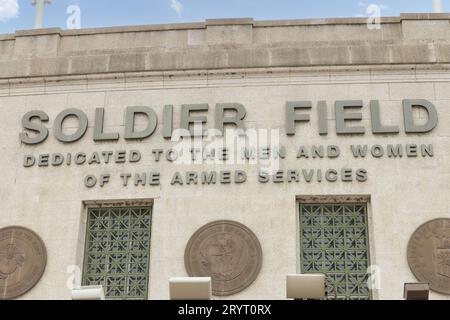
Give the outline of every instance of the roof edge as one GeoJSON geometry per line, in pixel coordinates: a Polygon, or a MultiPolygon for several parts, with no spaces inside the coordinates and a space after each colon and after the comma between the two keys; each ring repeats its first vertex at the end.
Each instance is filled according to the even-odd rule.
{"type": "MultiPolygon", "coordinates": [[[[0,39],[8,39],[14,37],[57,34],[64,35],[82,35],[131,32],[160,31],[175,30],[198,29],[203,29],[213,26],[236,25],[251,25],[255,27],[301,26],[316,25],[363,24],[367,23],[367,17],[351,17],[347,18],[304,19],[268,20],[255,20],[252,18],[241,18],[207,19],[203,22],[165,24],[120,26],[81,29],[73,30],[64,30],[60,28],[31,29],[29,30],[18,30],[13,34],[8,34],[0,35],[0,39]]],[[[403,13],[399,16],[393,17],[381,17],[380,23],[384,24],[397,23],[407,20],[450,20],[450,13],[403,13]]]]}

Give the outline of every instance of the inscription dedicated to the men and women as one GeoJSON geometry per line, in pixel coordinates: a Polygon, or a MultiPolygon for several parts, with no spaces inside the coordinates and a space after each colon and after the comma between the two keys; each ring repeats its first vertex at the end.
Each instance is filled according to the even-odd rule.
{"type": "MultiPolygon", "coordinates": [[[[297,159],[339,158],[342,154],[342,146],[334,145],[301,145],[293,152],[280,145],[272,143],[261,147],[261,141],[251,141],[245,123],[247,112],[241,103],[219,103],[215,105],[214,129],[206,130],[207,124],[206,114],[210,109],[208,104],[183,104],[180,109],[180,128],[174,128],[174,105],[163,106],[162,137],[173,141],[200,140],[213,136],[224,137],[231,126],[235,135],[234,139],[244,139],[244,147],[210,146],[203,144],[200,148],[194,141],[187,149],[185,144],[166,149],[134,150],[102,150],[91,152],[76,151],[72,153],[56,153],[24,154],[23,163],[24,168],[116,164],[166,161],[176,164],[222,163],[227,164],[258,164],[261,168],[258,173],[257,180],[262,183],[272,182],[276,183],[291,182],[354,181],[363,182],[368,179],[368,171],[363,168],[314,168],[293,168],[279,171],[277,164],[282,160],[294,154],[297,159]],[[271,165],[261,165],[265,161],[271,165]],[[143,154],[151,157],[145,159],[143,154]]],[[[118,142],[122,136],[125,141],[143,140],[153,135],[158,125],[158,116],[152,108],[145,106],[134,106],[125,108],[123,132],[105,132],[105,108],[96,108],[92,136],[93,142],[118,142]],[[136,122],[140,118],[139,126],[136,122]]],[[[352,144],[345,148],[353,158],[395,158],[434,157],[433,144],[421,143],[370,145],[352,144]]],[[[427,100],[406,100],[402,101],[404,134],[420,135],[431,131],[438,125],[438,114],[435,106],[427,100]],[[414,109],[423,109],[427,115],[424,119],[416,119],[414,109]]],[[[56,140],[65,144],[75,143],[85,136],[89,125],[88,115],[80,109],[65,109],[54,118],[51,132],[56,140]],[[77,128],[65,128],[65,122],[70,118],[77,120],[77,128]]],[[[335,127],[337,136],[364,135],[368,129],[362,126],[364,102],[359,100],[335,101],[335,127]]],[[[247,172],[243,170],[222,170],[224,171],[174,172],[169,183],[173,185],[244,183],[247,179],[247,172]]],[[[25,114],[22,119],[23,130],[19,136],[22,143],[26,145],[36,145],[44,143],[49,137],[50,131],[46,124],[50,119],[47,113],[41,110],[34,110],[25,114]]],[[[314,104],[310,101],[288,101],[285,105],[285,134],[290,137],[296,136],[301,123],[311,122],[310,112],[314,104]]],[[[377,99],[369,102],[371,131],[374,135],[395,135],[400,133],[400,125],[386,125],[382,123],[380,104],[377,99]]],[[[159,171],[137,173],[123,172],[118,175],[123,186],[134,185],[160,185],[161,175],[159,171]]],[[[317,106],[317,133],[322,136],[329,135],[329,124],[328,107],[325,101],[318,101],[317,106]]],[[[84,178],[85,187],[104,186],[113,178],[109,172],[99,175],[89,175],[84,178]]]]}

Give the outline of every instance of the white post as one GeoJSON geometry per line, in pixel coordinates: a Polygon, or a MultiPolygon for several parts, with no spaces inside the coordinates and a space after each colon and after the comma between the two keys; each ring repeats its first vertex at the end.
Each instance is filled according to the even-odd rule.
{"type": "Polygon", "coordinates": [[[436,13],[442,13],[442,0],[433,0],[433,5],[435,14],[436,13]]]}
{"type": "Polygon", "coordinates": [[[43,27],[44,14],[45,4],[50,4],[52,0],[32,0],[32,5],[35,5],[36,7],[35,27],[33,28],[38,29],[39,29],[43,27]]]}

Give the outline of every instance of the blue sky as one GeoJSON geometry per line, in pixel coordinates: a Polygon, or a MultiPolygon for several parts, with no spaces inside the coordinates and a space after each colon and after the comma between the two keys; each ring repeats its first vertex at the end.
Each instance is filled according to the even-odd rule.
{"type": "MultiPolygon", "coordinates": [[[[371,1],[361,0],[121,0],[53,0],[52,4],[46,6],[46,12],[44,27],[58,27],[66,29],[66,22],[69,16],[66,12],[68,6],[75,4],[81,8],[81,27],[85,28],[127,25],[152,24],[186,22],[203,21],[207,18],[253,17],[257,20],[278,19],[292,19],[338,17],[350,17],[367,15],[366,10],[369,4],[373,3],[381,6],[381,16],[395,16],[405,12],[433,12],[433,0],[375,0],[371,1]]],[[[17,30],[33,28],[34,22],[35,8],[31,4],[31,0],[0,0],[0,34],[13,33],[17,30]]],[[[450,0],[442,0],[444,12],[450,12],[450,0]]]]}

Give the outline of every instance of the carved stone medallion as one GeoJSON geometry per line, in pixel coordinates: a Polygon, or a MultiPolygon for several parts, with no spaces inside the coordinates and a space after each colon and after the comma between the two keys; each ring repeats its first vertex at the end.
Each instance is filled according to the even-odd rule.
{"type": "Polygon", "coordinates": [[[419,281],[430,283],[430,289],[440,293],[450,295],[450,219],[437,219],[428,222],[419,227],[414,233],[411,238],[408,245],[407,256],[409,265],[413,273],[419,281]]]}
{"type": "Polygon", "coordinates": [[[26,293],[35,286],[42,276],[46,266],[47,257],[45,245],[38,235],[28,229],[21,227],[7,227],[0,230],[0,299],[10,299],[18,297],[26,293]]]}
{"type": "Polygon", "coordinates": [[[217,296],[227,296],[240,292],[249,286],[257,277],[260,271],[262,263],[262,252],[260,244],[254,233],[248,227],[236,222],[223,220],[210,223],[202,227],[192,236],[187,245],[185,252],[185,266],[189,275],[193,277],[212,277],[212,293],[217,296]]]}

